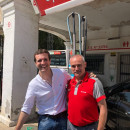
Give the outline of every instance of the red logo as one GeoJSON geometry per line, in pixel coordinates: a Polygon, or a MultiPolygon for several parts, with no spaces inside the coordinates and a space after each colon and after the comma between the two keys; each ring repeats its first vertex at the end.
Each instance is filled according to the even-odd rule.
{"type": "Polygon", "coordinates": [[[123,47],[129,47],[129,42],[127,41],[126,43],[124,40],[123,45],[123,47]]]}
{"type": "Polygon", "coordinates": [[[70,54],[71,56],[73,53],[71,49],[70,54]]]}
{"type": "Polygon", "coordinates": [[[37,6],[36,3],[36,2],[37,1],[33,0],[33,5],[36,6],[37,6]]]}
{"type": "Polygon", "coordinates": [[[8,26],[10,29],[11,25],[11,22],[8,22],[8,26]]]}
{"type": "Polygon", "coordinates": [[[54,51],[54,55],[60,55],[61,53],[62,52],[56,51],[54,51]]]}

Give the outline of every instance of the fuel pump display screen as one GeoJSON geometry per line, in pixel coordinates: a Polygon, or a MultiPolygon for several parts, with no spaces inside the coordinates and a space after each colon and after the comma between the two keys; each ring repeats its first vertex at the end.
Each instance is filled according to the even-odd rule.
{"type": "Polygon", "coordinates": [[[64,51],[49,51],[49,52],[51,56],[51,65],[54,66],[66,66],[66,52],[64,51]]]}

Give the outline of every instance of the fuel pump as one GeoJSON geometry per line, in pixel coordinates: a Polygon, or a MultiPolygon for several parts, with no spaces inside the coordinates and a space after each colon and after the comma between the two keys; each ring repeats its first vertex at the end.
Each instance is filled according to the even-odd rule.
{"type": "MultiPolygon", "coordinates": [[[[86,51],[87,37],[87,20],[86,16],[82,16],[81,18],[80,14],[76,13],[77,12],[73,12],[67,16],[67,23],[68,29],[70,40],[70,42],[71,46],[69,51],[70,53],[69,52],[68,63],[70,62],[69,61],[70,57],[76,54],[82,54],[84,57],[84,59],[86,55],[86,51]],[[78,41],[79,43],[79,48],[80,49],[76,50],[76,30],[75,26],[76,28],[76,23],[75,19],[76,21],[76,16],[78,17],[78,21],[79,25],[78,29],[79,35],[78,41]],[[74,20],[73,21],[72,24],[73,22],[73,37],[72,39],[72,34],[70,28],[70,19],[74,20]],[[81,31],[82,29],[82,33],[81,35],[81,31]]],[[[70,68],[70,64],[69,64],[68,65],[68,71],[71,75],[71,70],[69,68],[70,68]]]]}
{"type": "Polygon", "coordinates": [[[86,16],[82,16],[81,23],[82,27],[81,25],[82,34],[81,32],[82,40],[82,54],[84,57],[85,59],[86,55],[86,51],[87,37],[87,20],[86,16]]]}
{"type": "Polygon", "coordinates": [[[76,21],[75,20],[76,16],[78,16],[79,24],[79,31],[78,29],[79,33],[79,54],[81,54],[81,19],[80,14],[76,13],[77,12],[72,12],[72,13],[68,15],[67,19],[67,23],[69,34],[71,46],[72,52],[71,54],[74,55],[77,53],[76,50],[76,30],[75,25],[76,27],[76,21]],[[69,21],[70,23],[70,18],[72,18],[73,22],[73,39],[71,33],[70,27],[69,23],[70,25],[69,21]]]}

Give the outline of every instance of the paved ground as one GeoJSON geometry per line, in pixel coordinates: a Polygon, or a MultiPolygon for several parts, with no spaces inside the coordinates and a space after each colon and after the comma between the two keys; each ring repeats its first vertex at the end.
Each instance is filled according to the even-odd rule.
{"type": "Polygon", "coordinates": [[[7,127],[7,126],[0,122],[0,130],[14,130],[13,126],[11,129],[11,127],[7,127]]]}
{"type": "MultiPolygon", "coordinates": [[[[39,124],[35,123],[31,122],[33,123],[30,123],[24,124],[23,128],[20,130],[37,130],[37,125],[39,124]]],[[[0,122],[0,130],[14,130],[16,128],[14,127],[7,127],[7,126],[0,122]]],[[[105,128],[104,130],[111,130],[109,128],[105,128]]]]}
{"type": "MultiPolygon", "coordinates": [[[[26,124],[25,124],[21,130],[37,130],[37,123],[28,123],[26,124]]],[[[14,130],[15,127],[8,127],[2,123],[0,121],[0,130],[14,130]]]]}

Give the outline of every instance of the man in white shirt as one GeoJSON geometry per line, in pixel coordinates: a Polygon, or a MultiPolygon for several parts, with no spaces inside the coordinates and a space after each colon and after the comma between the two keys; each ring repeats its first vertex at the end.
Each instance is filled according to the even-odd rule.
{"type": "Polygon", "coordinates": [[[38,126],[38,130],[66,130],[67,128],[67,124],[66,105],[66,86],[68,79],[69,81],[71,77],[65,70],[57,69],[51,69],[50,66],[51,60],[50,55],[48,51],[44,49],[39,49],[34,55],[34,61],[36,66],[39,70],[39,71],[35,78],[32,79],[29,84],[28,87],[25,99],[25,101],[21,110],[21,111],[15,130],[20,130],[23,125],[27,119],[35,102],[36,102],[36,106],[38,109],[39,119],[38,126]]]}

